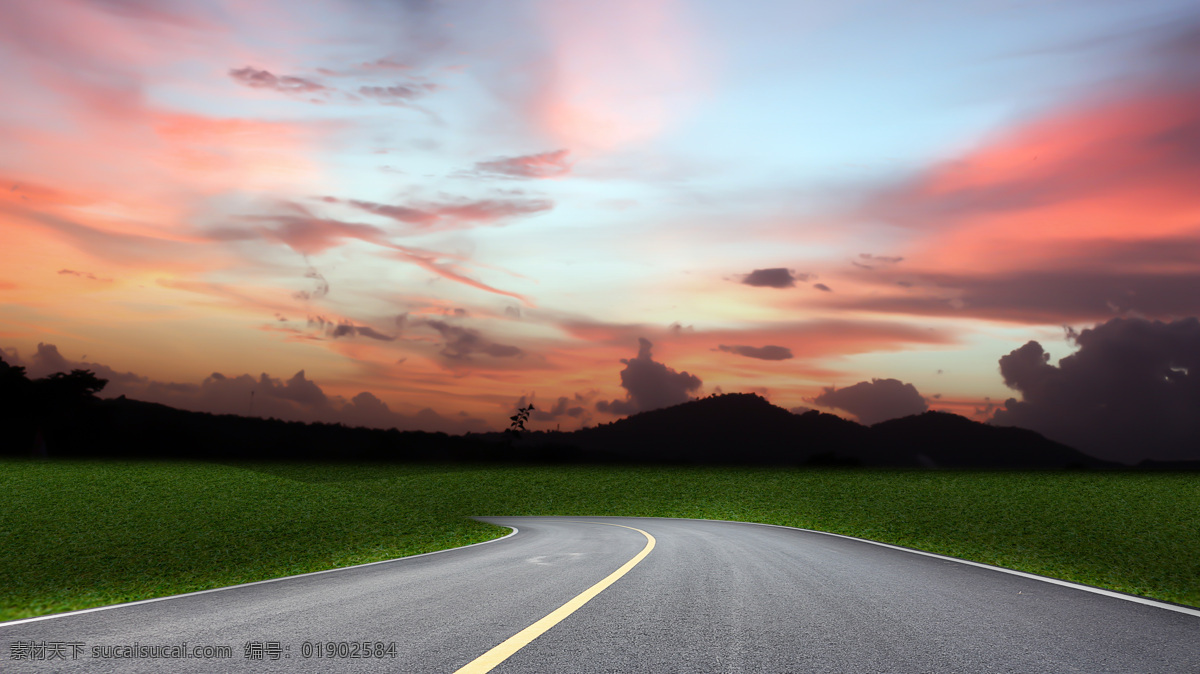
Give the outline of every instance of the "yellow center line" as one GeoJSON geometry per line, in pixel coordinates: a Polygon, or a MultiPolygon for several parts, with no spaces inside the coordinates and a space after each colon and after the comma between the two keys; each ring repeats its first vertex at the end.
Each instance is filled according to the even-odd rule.
{"type": "Polygon", "coordinates": [[[643,550],[611,574],[565,604],[485,653],[455,672],[455,674],[481,674],[488,672],[522,648],[576,611],[624,575],[646,557],[655,546],[656,540],[652,535],[643,530],[622,525],[600,522],[591,522],[630,529],[643,534],[648,541],[643,550]]]}

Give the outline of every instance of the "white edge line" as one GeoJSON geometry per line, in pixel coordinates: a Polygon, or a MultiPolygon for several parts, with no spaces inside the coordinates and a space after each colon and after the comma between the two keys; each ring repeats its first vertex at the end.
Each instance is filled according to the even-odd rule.
{"type": "Polygon", "coordinates": [[[897,550],[1000,572],[1106,596],[1190,615],[1200,617],[1200,609],[1161,601],[1073,582],[973,561],[847,535],[783,525],[755,522],[724,520],[709,520],[697,518],[637,517],[606,516],[591,516],[618,519],[672,519],[694,521],[708,521],[773,527],[837,537],[871,544],[897,550]]]}
{"type": "Polygon", "coordinates": [[[180,594],[90,608],[22,619],[0,622],[0,629],[11,626],[95,612],[192,596],[310,576],[361,568],[376,565],[400,562],[426,556],[487,544],[506,539],[517,534],[518,528],[506,525],[495,525],[513,529],[504,536],[473,544],[380,561],[274,578],[180,594]]]}
{"type": "MultiPolygon", "coordinates": [[[[1134,595],[1012,569],[943,555],[901,546],[835,533],[757,522],[738,522],[740,523],[797,530],[844,538],[911,553],[1000,572],[1111,597],[1200,617],[1200,609],[1173,604],[1134,595]]],[[[725,520],[713,520],[711,521],[734,522],[725,520]]]]}

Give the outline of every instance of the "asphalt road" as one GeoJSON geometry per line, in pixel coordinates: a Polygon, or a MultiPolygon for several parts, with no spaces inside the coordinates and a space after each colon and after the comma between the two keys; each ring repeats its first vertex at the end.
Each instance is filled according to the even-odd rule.
{"type": "Polygon", "coordinates": [[[712,521],[622,518],[488,518],[484,520],[517,528],[516,534],[494,542],[400,560],[50,618],[0,624],[0,672],[454,672],[549,615],[552,625],[497,665],[493,672],[957,672],[1121,672],[1200,672],[1200,611],[1183,612],[862,541],[794,529],[712,521]],[[232,658],[104,658],[104,647],[179,645],[228,647],[232,658]],[[365,641],[396,647],[382,657],[352,658],[349,646],[332,657],[317,657],[304,644],[365,641]],[[42,645],[64,656],[53,660],[16,659],[27,647],[36,658],[42,645]],[[563,617],[560,608],[574,599],[577,610],[563,617]],[[593,596],[585,603],[577,597],[591,588],[593,596]]]}

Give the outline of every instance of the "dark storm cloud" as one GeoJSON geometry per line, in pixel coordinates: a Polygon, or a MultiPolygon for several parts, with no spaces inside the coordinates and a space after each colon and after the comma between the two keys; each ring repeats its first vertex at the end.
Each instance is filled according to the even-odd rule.
{"type": "Polygon", "coordinates": [[[870,425],[890,419],[922,413],[928,409],[927,403],[914,386],[895,379],[873,379],[869,382],[863,381],[841,389],[830,387],[824,388],[822,393],[811,401],[815,404],[844,410],[854,415],[863,425],[870,425]]]}
{"type": "Polygon", "coordinates": [[[679,404],[689,400],[689,393],[698,390],[702,383],[699,378],[686,372],[680,372],[653,360],[651,351],[652,343],[643,338],[639,338],[639,350],[637,358],[620,360],[626,366],[620,373],[621,385],[627,392],[626,400],[600,401],[595,405],[598,411],[616,414],[631,414],[679,404]]]}
{"type": "Polygon", "coordinates": [[[793,274],[792,270],[784,268],[768,268],[766,269],[757,269],[744,276],[741,283],[752,286],[759,287],[786,288],[795,286],[796,281],[802,281],[807,280],[809,274],[793,274]]]}
{"type": "Polygon", "coordinates": [[[1070,335],[1079,351],[1063,358],[1057,366],[1050,364],[1050,355],[1034,340],[1000,359],[1000,370],[1006,385],[1020,392],[1022,400],[1010,399],[993,416],[994,424],[1026,427],[1104,459],[1133,462],[1146,458],[1200,460],[1200,320],[1194,317],[1165,322],[1136,318],[1117,318],[1070,335]]]}
{"type": "Polygon", "coordinates": [[[723,345],[719,345],[718,350],[751,358],[773,361],[784,360],[794,358],[790,349],[780,346],[768,345],[761,347],[738,345],[731,346],[723,345]]]}

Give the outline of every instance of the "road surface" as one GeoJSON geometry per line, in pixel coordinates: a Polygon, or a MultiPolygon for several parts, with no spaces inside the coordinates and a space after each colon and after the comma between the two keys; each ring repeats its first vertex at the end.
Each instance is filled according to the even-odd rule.
{"type": "Polygon", "coordinates": [[[42,619],[0,623],[0,672],[476,672],[610,672],[1056,672],[1200,672],[1200,611],[1167,608],[848,538],[794,529],[727,522],[646,518],[485,518],[480,519],[517,529],[517,534],[489,543],[404,559],[42,619]],[[185,641],[192,658],[150,657],[154,647],[173,657],[185,641]]]}

